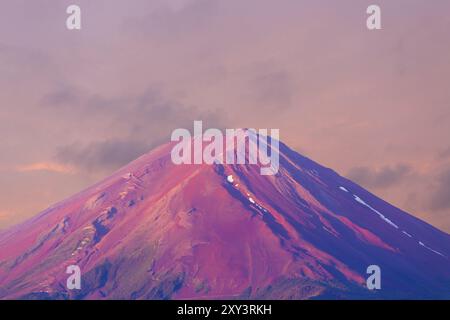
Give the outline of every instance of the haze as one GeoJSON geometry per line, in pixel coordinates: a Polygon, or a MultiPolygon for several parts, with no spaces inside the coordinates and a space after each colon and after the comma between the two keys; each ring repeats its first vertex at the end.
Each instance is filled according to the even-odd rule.
{"type": "Polygon", "coordinates": [[[280,139],[299,152],[357,182],[384,199],[450,233],[450,91],[448,87],[450,80],[450,2],[417,0],[377,1],[382,9],[382,31],[369,31],[366,27],[366,9],[373,1],[227,0],[156,1],[76,0],[82,11],[82,31],[67,31],[65,8],[75,1],[26,0],[3,0],[1,4],[0,31],[0,229],[10,226],[81,190],[159,144],[169,141],[172,130],[183,127],[191,129],[193,120],[203,120],[207,127],[232,128],[280,128],[280,139]]]}

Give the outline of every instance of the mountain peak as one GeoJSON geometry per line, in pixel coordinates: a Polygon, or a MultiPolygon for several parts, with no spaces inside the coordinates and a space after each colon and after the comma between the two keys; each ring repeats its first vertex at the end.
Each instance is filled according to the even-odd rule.
{"type": "Polygon", "coordinates": [[[171,154],[174,143],[163,145],[134,161],[99,183],[47,210],[36,217],[0,235],[0,298],[146,299],[241,298],[301,299],[306,298],[446,298],[450,276],[450,236],[392,206],[350,181],[291,150],[280,141],[279,148],[279,169],[276,175],[260,175],[259,164],[173,164],[171,154]],[[66,269],[70,264],[79,266],[83,275],[83,288],[74,292],[65,287],[66,269]],[[372,265],[380,266],[383,276],[383,290],[369,291],[366,286],[367,268],[372,265]]]}

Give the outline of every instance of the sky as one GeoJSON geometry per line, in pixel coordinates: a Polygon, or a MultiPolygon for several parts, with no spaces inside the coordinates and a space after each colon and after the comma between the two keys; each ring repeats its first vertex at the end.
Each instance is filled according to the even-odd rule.
{"type": "Polygon", "coordinates": [[[169,141],[170,133],[177,128],[192,128],[193,120],[203,120],[206,127],[229,128],[279,128],[281,140],[297,151],[351,179],[387,201],[445,231],[450,232],[450,43],[450,2],[446,0],[369,0],[132,0],[0,0],[0,229],[13,225],[90,185],[156,146],[169,141]],[[82,30],[69,32],[66,27],[66,9],[71,3],[81,6],[82,30]],[[382,30],[371,31],[366,28],[367,6],[377,3],[382,9],[382,30]]]}

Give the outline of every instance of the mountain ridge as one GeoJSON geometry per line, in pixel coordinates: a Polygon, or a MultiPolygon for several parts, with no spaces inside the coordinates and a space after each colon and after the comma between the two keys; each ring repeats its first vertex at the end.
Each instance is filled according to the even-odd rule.
{"type": "Polygon", "coordinates": [[[51,207],[35,217],[0,234],[0,298],[107,299],[257,298],[284,299],[309,299],[449,298],[446,289],[450,284],[450,236],[434,227],[385,202],[351,181],[299,154],[280,142],[280,170],[275,176],[260,176],[257,165],[173,165],[170,160],[171,143],[163,145],[142,156],[95,185],[51,207]],[[83,289],[71,291],[65,288],[65,267],[71,264],[80,265],[83,277],[83,289]],[[370,291],[365,288],[366,268],[374,263],[382,269],[382,290],[370,291]]]}

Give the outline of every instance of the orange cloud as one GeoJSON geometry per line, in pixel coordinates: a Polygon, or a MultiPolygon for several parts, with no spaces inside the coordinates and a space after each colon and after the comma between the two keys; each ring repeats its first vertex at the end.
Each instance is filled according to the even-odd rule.
{"type": "Polygon", "coordinates": [[[26,172],[45,171],[58,173],[65,174],[71,174],[75,173],[75,168],[72,166],[57,163],[53,162],[36,162],[38,163],[33,163],[17,167],[15,171],[22,172],[26,172]]]}
{"type": "Polygon", "coordinates": [[[0,221],[5,220],[7,219],[5,218],[7,218],[9,214],[5,211],[0,211],[0,221]]]}

